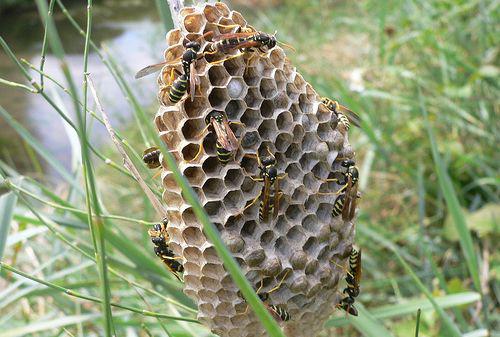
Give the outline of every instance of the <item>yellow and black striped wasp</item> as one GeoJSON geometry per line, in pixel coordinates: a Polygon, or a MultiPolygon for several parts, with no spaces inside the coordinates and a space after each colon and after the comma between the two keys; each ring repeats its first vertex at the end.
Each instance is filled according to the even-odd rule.
{"type": "MultiPolygon", "coordinates": [[[[273,317],[275,320],[285,322],[290,320],[291,316],[287,310],[280,305],[275,305],[267,303],[269,299],[269,295],[280,288],[283,282],[291,270],[287,270],[287,271],[284,275],[279,283],[273,288],[266,292],[259,292],[263,287],[263,281],[261,278],[261,283],[259,288],[257,289],[256,293],[268,311],[273,317]]],[[[248,306],[247,309],[248,311],[248,306]]]]}
{"type": "Polygon", "coordinates": [[[235,33],[223,34],[214,37],[212,42],[207,49],[205,53],[208,54],[214,54],[218,52],[224,53],[226,54],[236,50],[240,50],[240,52],[227,58],[212,62],[212,64],[216,64],[224,62],[230,59],[238,57],[242,55],[246,52],[251,52],[255,49],[259,50],[262,54],[274,48],[278,43],[293,50],[293,47],[287,44],[277,41],[276,36],[276,31],[273,35],[260,31],[256,31],[252,29],[239,27],[239,31],[235,33]]]}
{"type": "Polygon", "coordinates": [[[344,185],[336,192],[321,192],[317,194],[334,194],[338,195],[333,205],[332,216],[335,217],[341,214],[344,221],[349,221],[354,218],[357,202],[357,200],[360,196],[358,192],[358,187],[359,173],[358,169],[355,165],[355,162],[351,159],[346,159],[341,162],[341,166],[345,168],[345,171],[337,171],[333,173],[340,178],[336,178],[322,179],[327,182],[335,182],[340,185],[344,185]]]}
{"type": "Polygon", "coordinates": [[[161,166],[160,160],[160,156],[161,152],[158,148],[159,147],[152,146],[154,147],[150,147],[145,150],[144,150],[142,159],[143,161],[149,169],[153,169],[157,168],[161,166]]]}
{"type": "Polygon", "coordinates": [[[343,298],[337,306],[341,309],[354,316],[358,316],[358,311],[354,306],[355,298],[359,295],[360,289],[359,284],[360,286],[361,275],[362,271],[361,266],[361,250],[357,251],[357,250],[353,248],[350,255],[349,260],[349,271],[347,272],[346,279],[347,287],[342,291],[348,295],[343,298]]]}
{"type": "Polygon", "coordinates": [[[276,165],[276,158],[267,147],[268,156],[262,156],[256,155],[258,165],[260,172],[259,177],[249,177],[256,182],[263,182],[264,184],[261,191],[253,201],[243,209],[242,213],[260,199],[259,216],[259,220],[262,222],[268,222],[271,218],[276,219],[279,209],[279,201],[283,193],[280,191],[279,182],[287,176],[287,172],[279,177],[276,165]]]}
{"type": "MultiPolygon", "coordinates": [[[[216,144],[217,158],[222,165],[226,165],[231,159],[234,153],[239,147],[239,142],[229,124],[243,124],[239,122],[229,122],[224,112],[213,110],[206,117],[204,122],[208,125],[199,133],[201,138],[209,128],[212,128],[216,137],[216,144]]],[[[196,160],[203,151],[203,143],[198,152],[191,161],[196,160]]]]}
{"type": "Polygon", "coordinates": [[[163,219],[161,223],[153,225],[153,228],[148,231],[148,233],[151,238],[152,243],[155,245],[154,250],[155,254],[159,257],[179,281],[182,281],[180,275],[184,272],[184,268],[182,264],[178,261],[181,257],[176,256],[173,252],[168,246],[168,235],[166,230],[168,226],[168,219],[163,219]]]}
{"type": "Polygon", "coordinates": [[[189,83],[189,92],[192,102],[194,99],[195,89],[197,80],[195,66],[195,61],[204,55],[199,53],[201,46],[198,40],[207,36],[210,32],[201,36],[195,41],[189,41],[185,46],[186,49],[180,59],[169,62],[163,62],[147,66],[137,72],[134,78],[138,79],[161,70],[165,66],[172,66],[182,64],[183,72],[174,80],[173,80],[175,68],[172,69],[171,78],[173,81],[170,88],[169,95],[169,100],[173,103],[178,103],[188,90],[188,81],[189,83]]]}
{"type": "Polygon", "coordinates": [[[322,97],[321,100],[324,105],[331,111],[337,115],[339,122],[343,124],[346,130],[348,131],[351,123],[356,126],[360,127],[361,118],[357,114],[346,107],[338,103],[338,101],[331,99],[327,97],[322,97]]]}

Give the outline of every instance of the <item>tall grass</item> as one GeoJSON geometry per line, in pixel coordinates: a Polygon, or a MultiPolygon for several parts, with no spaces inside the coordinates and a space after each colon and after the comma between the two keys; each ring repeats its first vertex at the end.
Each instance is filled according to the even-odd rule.
{"type": "MultiPolygon", "coordinates": [[[[467,218],[469,213],[499,202],[498,169],[498,69],[496,63],[499,41],[492,24],[498,21],[499,3],[494,1],[391,1],[383,3],[370,0],[358,2],[288,1],[282,6],[266,10],[242,9],[257,29],[279,32],[278,38],[294,45],[298,52],[288,55],[319,92],[336,97],[363,117],[362,130],[350,131],[361,171],[361,215],[357,225],[357,243],[365,252],[358,318],[338,314],[325,325],[324,337],[354,329],[364,336],[410,336],[418,329],[419,336],[462,335],[486,336],[500,319],[492,309],[498,301],[498,288],[489,269],[498,268],[498,247],[494,239],[496,219],[484,219],[488,230],[477,232],[467,218]],[[361,91],[352,91],[354,67],[361,71],[361,91]],[[448,225],[457,235],[451,238],[444,232],[448,225]],[[493,255],[489,265],[483,256],[493,255]],[[422,316],[414,315],[420,307],[422,316]]],[[[283,336],[239,269],[151,124],[155,108],[143,108],[112,50],[92,40],[92,18],[96,8],[88,0],[85,26],[80,26],[60,0],[35,0],[46,31],[41,36],[41,61],[39,67],[19,58],[1,36],[0,46],[26,80],[21,83],[0,76],[0,84],[41,96],[66,125],[76,159],[69,170],[0,105],[0,117],[19,134],[29,149],[37,155],[32,158],[53,168],[61,178],[58,186],[20,174],[15,168],[0,160],[3,193],[0,197],[0,256],[1,260],[0,321],[3,336],[62,336],[117,335],[211,336],[196,320],[194,304],[182,293],[180,285],[153,255],[146,228],[163,216],[162,207],[155,202],[162,194],[151,173],[139,165],[142,148],[160,144],[166,160],[205,231],[253,310],[259,315],[271,336],[283,336]],[[116,144],[128,160],[124,168],[122,155],[111,145],[100,149],[92,143],[92,124],[106,124],[106,103],[96,104],[99,94],[91,83],[92,68],[88,68],[89,53],[96,54],[117,83],[134,116],[129,129],[114,131],[116,144]],[[76,80],[68,68],[64,48],[51,16],[62,13],[80,35],[83,42],[82,72],[76,80]],[[59,80],[44,70],[45,55],[50,52],[57,59],[65,80],[59,80]],[[58,88],[47,92],[45,83],[55,84],[58,88]]],[[[165,31],[171,24],[164,2],[156,1],[165,31]]]]}

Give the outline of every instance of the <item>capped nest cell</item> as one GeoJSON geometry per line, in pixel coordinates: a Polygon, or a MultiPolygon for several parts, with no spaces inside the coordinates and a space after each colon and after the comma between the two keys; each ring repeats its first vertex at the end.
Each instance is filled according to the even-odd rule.
{"type": "MultiPolygon", "coordinates": [[[[195,61],[196,88],[193,102],[187,94],[176,105],[169,101],[172,67],[181,70],[181,66],[166,65],[159,78],[161,106],[154,120],[160,135],[177,162],[178,166],[198,195],[201,203],[251,284],[263,294],[284,280],[280,287],[269,294],[266,305],[274,305],[287,310],[291,319],[280,323],[288,337],[315,336],[322,328],[324,322],[334,311],[342,296],[338,282],[345,277],[345,266],[353,244],[354,224],[331,215],[336,195],[319,193],[325,191],[336,192],[341,186],[325,180],[331,172],[342,169],[339,158],[352,158],[354,154],[348,142],[346,129],[337,128],[337,116],[323,107],[319,96],[290,63],[280,45],[263,52],[249,51],[223,62],[213,63],[240,52],[208,54],[195,61]],[[282,193],[276,217],[266,222],[259,220],[259,201],[244,210],[261,192],[263,184],[250,178],[260,176],[255,154],[266,154],[268,149],[275,157],[278,174],[283,177],[278,184],[282,193]],[[226,165],[218,161],[214,132],[199,133],[206,127],[205,118],[213,111],[224,112],[231,124],[239,145],[234,157],[226,165]]],[[[255,337],[266,336],[264,329],[247,305],[212,245],[207,239],[191,208],[174,182],[173,175],[162,159],[163,198],[167,208],[169,246],[184,265],[184,292],[196,302],[199,310],[198,319],[221,337],[255,337]]],[[[165,60],[169,62],[181,57],[189,41],[199,41],[203,53],[214,37],[244,29],[248,24],[239,12],[231,11],[224,3],[185,8],[180,11],[180,28],[168,32],[165,60]]]]}

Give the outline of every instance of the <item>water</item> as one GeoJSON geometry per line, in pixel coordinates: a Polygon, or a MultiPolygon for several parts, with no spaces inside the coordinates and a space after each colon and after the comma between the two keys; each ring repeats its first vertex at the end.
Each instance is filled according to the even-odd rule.
{"type": "MultiPolygon", "coordinates": [[[[134,91],[143,105],[154,106],[157,89],[156,78],[152,76],[137,81],[132,78],[135,72],[143,66],[161,61],[165,46],[163,27],[158,16],[154,1],[108,0],[94,4],[92,38],[97,45],[105,44],[123,69],[127,80],[133,85],[134,91]]],[[[65,130],[58,115],[41,96],[0,85],[0,104],[56,157],[68,167],[71,155],[71,150],[65,130]]],[[[40,54],[43,37],[43,29],[36,8],[22,12],[10,13],[0,18],[0,33],[19,58],[25,58],[38,67],[40,60],[40,54]]],[[[120,128],[126,126],[132,117],[130,107],[109,72],[96,54],[92,52],[89,58],[89,69],[105,109],[110,113],[115,127],[120,128]]],[[[54,18],[67,55],[68,67],[79,87],[82,82],[84,40],[69,23],[56,5],[54,18]]],[[[22,172],[28,172],[33,169],[20,139],[1,117],[0,119],[0,158],[8,162],[22,172]]],[[[0,50],[0,77],[13,81],[26,83],[20,72],[8,58],[4,52],[0,50]]],[[[64,83],[64,78],[56,58],[49,53],[46,60],[45,71],[56,79],[64,83]]],[[[69,10],[81,26],[85,28],[86,12],[85,6],[78,2],[68,6],[69,10]]],[[[110,141],[101,125],[94,125],[92,129],[92,140],[97,146],[110,141]]],[[[71,115],[73,111],[72,103],[61,90],[56,90],[71,115]]],[[[47,93],[54,94],[56,87],[45,79],[47,93]]],[[[46,174],[52,175],[53,171],[45,165],[46,174]]],[[[40,76],[32,72],[33,77],[38,81],[40,76]]],[[[89,93],[89,102],[93,101],[89,93]]]]}

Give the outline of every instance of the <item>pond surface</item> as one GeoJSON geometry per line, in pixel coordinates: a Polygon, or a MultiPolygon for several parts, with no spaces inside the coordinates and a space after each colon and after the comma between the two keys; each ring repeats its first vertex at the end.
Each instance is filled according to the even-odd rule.
{"type": "MultiPolygon", "coordinates": [[[[155,75],[137,81],[133,79],[135,72],[143,66],[161,61],[165,46],[164,37],[164,29],[158,16],[154,1],[108,0],[94,3],[92,38],[97,45],[105,44],[119,64],[141,103],[146,106],[155,107],[157,86],[155,75]]],[[[65,128],[59,116],[41,96],[1,85],[0,90],[0,104],[56,157],[69,167],[71,150],[65,128]]],[[[23,11],[9,12],[0,17],[0,32],[17,56],[39,66],[43,35],[43,28],[35,7],[23,11]]],[[[132,116],[131,110],[119,88],[104,65],[93,51],[89,58],[89,69],[105,109],[112,115],[113,123],[117,128],[125,127],[132,116]]],[[[84,40],[69,23],[56,4],[54,18],[65,49],[68,65],[77,85],[81,87],[82,77],[84,40]]],[[[0,116],[0,159],[5,160],[22,172],[32,171],[31,165],[21,140],[13,129],[0,116]]],[[[0,49],[0,77],[22,83],[26,83],[20,72],[8,58],[4,52],[0,49]]],[[[46,60],[45,71],[67,87],[57,59],[49,53],[46,60]]],[[[81,26],[85,27],[86,9],[82,2],[67,3],[69,10],[81,26]]],[[[46,92],[52,96],[56,91],[64,105],[72,116],[74,106],[62,90],[56,90],[56,86],[46,79],[46,92]]],[[[94,123],[92,127],[92,139],[95,144],[110,143],[104,128],[94,123]]],[[[47,174],[52,175],[54,171],[44,166],[47,174]]],[[[33,72],[34,77],[38,82],[39,76],[33,72]]],[[[89,92],[89,102],[93,102],[89,92]]]]}

